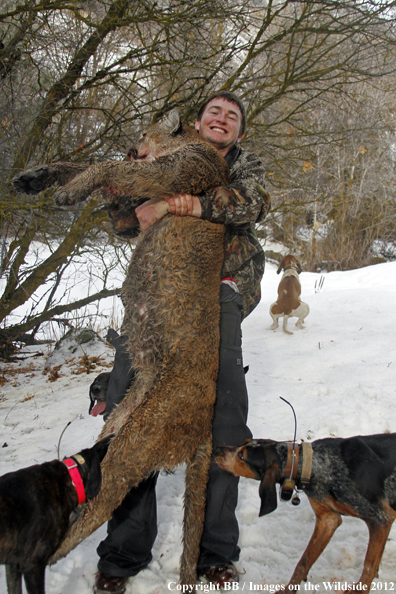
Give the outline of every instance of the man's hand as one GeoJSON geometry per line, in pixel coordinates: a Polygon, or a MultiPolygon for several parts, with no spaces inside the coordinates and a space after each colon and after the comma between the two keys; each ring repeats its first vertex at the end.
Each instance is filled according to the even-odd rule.
{"type": "Polygon", "coordinates": [[[187,215],[191,216],[200,217],[202,212],[202,208],[198,196],[187,194],[178,195],[166,198],[170,208],[170,212],[175,215],[181,216],[185,216],[187,215]]]}
{"type": "Polygon", "coordinates": [[[180,216],[194,216],[200,218],[202,211],[201,204],[198,197],[190,194],[172,196],[165,199],[152,199],[145,202],[136,208],[135,212],[140,224],[141,231],[144,231],[168,213],[180,216]]]}
{"type": "Polygon", "coordinates": [[[157,200],[155,199],[151,199],[138,206],[135,210],[136,215],[139,221],[140,227],[143,232],[149,227],[162,218],[171,210],[167,201],[162,199],[157,200]]]}

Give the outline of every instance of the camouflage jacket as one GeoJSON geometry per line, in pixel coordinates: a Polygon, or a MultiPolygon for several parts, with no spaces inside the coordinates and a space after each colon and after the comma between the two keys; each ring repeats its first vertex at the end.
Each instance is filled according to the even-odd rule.
{"type": "Polygon", "coordinates": [[[270,198],[264,187],[265,170],[260,159],[239,147],[234,146],[225,157],[230,169],[230,181],[228,187],[220,187],[199,196],[202,208],[202,218],[226,225],[225,250],[225,256],[221,278],[231,276],[235,279],[243,302],[243,317],[247,316],[259,303],[261,296],[260,284],[264,271],[265,259],[264,252],[259,242],[254,229],[255,224],[263,221],[270,209],[270,198]]]}

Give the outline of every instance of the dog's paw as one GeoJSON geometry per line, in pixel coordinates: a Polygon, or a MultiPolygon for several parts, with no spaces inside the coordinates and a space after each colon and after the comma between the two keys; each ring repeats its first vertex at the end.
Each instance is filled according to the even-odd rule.
{"type": "Polygon", "coordinates": [[[44,165],[32,169],[24,171],[16,175],[12,180],[13,188],[19,193],[24,193],[30,195],[34,195],[39,193],[48,187],[49,168],[44,165]]]}
{"type": "Polygon", "coordinates": [[[79,189],[77,188],[73,189],[69,189],[66,187],[60,187],[55,193],[54,197],[55,203],[59,206],[71,206],[84,201],[90,196],[91,192],[89,189],[79,189]]]}

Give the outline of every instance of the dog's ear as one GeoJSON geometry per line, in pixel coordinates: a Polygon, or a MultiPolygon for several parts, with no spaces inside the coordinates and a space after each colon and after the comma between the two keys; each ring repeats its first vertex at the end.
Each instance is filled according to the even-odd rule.
{"type": "Polygon", "coordinates": [[[100,464],[107,452],[108,447],[113,435],[109,435],[95,444],[92,449],[92,456],[88,478],[87,482],[85,486],[85,491],[87,500],[91,499],[98,494],[101,486],[101,469],[100,464]]]}
{"type": "Polygon", "coordinates": [[[281,273],[285,266],[285,257],[283,257],[279,264],[277,271],[278,276],[281,273]]]}
{"type": "Polygon", "coordinates": [[[270,513],[277,508],[277,503],[276,484],[279,477],[279,466],[277,463],[273,463],[266,471],[261,481],[259,489],[259,495],[261,499],[261,505],[259,515],[259,517],[270,513]]]}
{"type": "Polygon", "coordinates": [[[297,259],[297,270],[298,274],[301,274],[302,270],[302,267],[299,261],[297,259]]]}

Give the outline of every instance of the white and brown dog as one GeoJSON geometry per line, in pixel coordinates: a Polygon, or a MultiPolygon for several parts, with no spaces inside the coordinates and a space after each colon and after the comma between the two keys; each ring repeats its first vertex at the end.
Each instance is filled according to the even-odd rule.
{"type": "Polygon", "coordinates": [[[296,323],[296,327],[303,328],[303,323],[310,310],[308,304],[300,300],[301,287],[299,276],[302,270],[300,263],[294,255],[286,255],[281,261],[277,270],[277,275],[284,269],[284,273],[278,287],[278,299],[270,307],[269,312],[274,322],[270,328],[272,331],[278,327],[278,319],[283,316],[283,331],[288,334],[294,334],[287,330],[288,317],[299,317],[296,323]]]}

